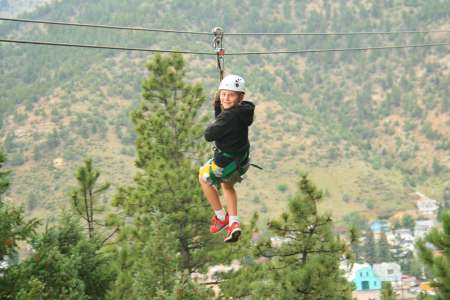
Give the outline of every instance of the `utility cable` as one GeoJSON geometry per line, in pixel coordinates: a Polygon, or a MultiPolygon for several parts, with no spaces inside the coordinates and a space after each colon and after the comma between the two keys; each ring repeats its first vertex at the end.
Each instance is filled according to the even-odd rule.
{"type": "Polygon", "coordinates": [[[193,54],[200,55],[216,55],[216,53],[208,52],[185,51],[173,50],[164,50],[143,48],[139,48],[123,47],[107,45],[92,45],[80,44],[58,43],[38,41],[15,40],[9,39],[0,39],[0,42],[12,43],[27,44],[40,45],[53,46],[76,47],[82,48],[105,49],[115,50],[132,51],[150,52],[167,53],[193,54]]]}
{"type": "MultiPolygon", "coordinates": [[[[259,55],[282,54],[295,54],[312,53],[331,52],[354,51],[379,50],[384,49],[414,48],[423,47],[442,46],[446,46],[450,45],[450,41],[446,43],[418,44],[412,45],[397,45],[389,46],[371,47],[349,48],[314,49],[292,50],[271,51],[253,52],[234,52],[223,54],[226,55],[231,55],[235,56],[240,55],[259,55]]],[[[203,55],[217,55],[213,52],[181,51],[182,50],[166,50],[142,48],[123,47],[107,45],[94,45],[78,44],[60,43],[37,41],[32,41],[8,39],[0,39],[0,42],[11,43],[28,44],[41,45],[54,46],[77,47],[83,48],[106,49],[116,50],[133,51],[149,52],[172,53],[203,55]]]]}
{"type": "MultiPolygon", "coordinates": [[[[368,31],[358,32],[284,32],[273,32],[275,33],[266,32],[228,33],[224,33],[224,35],[235,36],[334,36],[357,35],[381,35],[404,34],[416,34],[439,33],[450,33],[450,29],[445,30],[411,30],[389,31],[378,31],[372,32],[368,31]]],[[[170,33],[204,35],[213,35],[213,32],[203,32],[163,29],[156,29],[140,27],[115,26],[107,25],[101,25],[81,23],[75,23],[54,21],[11,18],[0,17],[0,21],[7,21],[44,24],[70,26],[111,29],[141,31],[170,33]]]]}
{"type": "Polygon", "coordinates": [[[445,46],[450,45],[450,41],[446,43],[419,44],[407,45],[396,45],[390,46],[370,47],[348,48],[342,48],[320,49],[316,49],[294,50],[270,51],[252,52],[236,52],[226,53],[226,55],[235,55],[233,56],[242,55],[259,55],[282,54],[299,54],[306,53],[329,52],[355,51],[377,50],[386,49],[412,48],[424,47],[441,46],[445,46]]]}
{"type": "Polygon", "coordinates": [[[285,32],[285,33],[281,32],[267,33],[262,32],[246,33],[224,33],[224,35],[235,36],[335,36],[358,35],[384,35],[407,34],[416,34],[439,33],[450,33],[450,30],[405,30],[401,31],[378,31],[372,32],[368,31],[360,32],[301,32],[303,33],[297,32],[289,33],[285,32]]]}
{"type": "Polygon", "coordinates": [[[180,34],[184,34],[207,35],[213,35],[209,32],[201,32],[187,31],[164,29],[155,29],[140,27],[127,27],[121,26],[99,25],[93,24],[73,23],[52,21],[38,20],[25,19],[9,18],[0,17],[0,21],[11,21],[18,22],[33,23],[55,25],[72,26],[94,28],[112,29],[121,30],[143,31],[152,32],[175,33],[180,34]]]}

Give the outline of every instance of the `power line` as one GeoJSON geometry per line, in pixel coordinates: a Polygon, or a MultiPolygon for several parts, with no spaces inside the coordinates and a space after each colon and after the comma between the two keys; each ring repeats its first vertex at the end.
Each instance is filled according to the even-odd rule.
{"type": "Polygon", "coordinates": [[[176,53],[185,54],[208,55],[216,55],[215,53],[209,52],[182,51],[174,50],[165,50],[142,48],[137,48],[123,47],[107,45],[92,45],[80,44],[58,43],[38,41],[15,40],[9,39],[0,39],[0,42],[14,43],[25,44],[42,45],[51,46],[76,47],[82,48],[105,49],[115,50],[132,51],[150,52],[165,53],[176,53]]]}
{"type": "Polygon", "coordinates": [[[0,17],[0,20],[5,21],[9,21],[31,23],[46,24],[55,25],[72,26],[94,28],[112,29],[123,30],[141,31],[154,32],[173,33],[182,34],[208,35],[213,35],[209,32],[201,32],[187,31],[164,29],[155,29],[140,27],[113,26],[107,25],[86,24],[80,23],[73,23],[53,21],[39,20],[22,19],[12,18],[6,18],[0,17]]]}
{"type": "MultiPolygon", "coordinates": [[[[271,51],[253,52],[237,52],[227,53],[224,55],[231,55],[235,56],[240,55],[258,55],[281,54],[297,54],[310,53],[331,52],[354,51],[379,50],[384,49],[414,48],[421,47],[444,46],[450,45],[450,41],[446,43],[418,44],[412,45],[399,45],[387,46],[371,47],[349,48],[314,49],[292,50],[271,51]]],[[[73,47],[116,50],[149,52],[172,53],[203,55],[217,55],[213,52],[181,51],[177,50],[165,50],[142,48],[135,48],[106,45],[94,45],[78,44],[60,43],[37,41],[32,41],[8,39],[0,39],[0,42],[12,43],[27,44],[39,45],[54,46],[73,47]]]]}
{"type": "Polygon", "coordinates": [[[423,44],[407,45],[397,45],[389,46],[371,47],[349,48],[343,48],[321,49],[316,49],[294,50],[271,51],[253,52],[244,52],[228,53],[225,55],[231,55],[235,56],[240,55],[258,55],[281,54],[298,54],[307,53],[330,52],[354,51],[378,50],[385,49],[413,48],[423,47],[442,46],[446,46],[450,45],[450,42],[446,43],[423,44]]]}
{"type": "MultiPolygon", "coordinates": [[[[439,33],[449,33],[450,30],[403,30],[399,31],[380,31],[372,32],[368,31],[360,32],[293,32],[289,33],[277,32],[272,33],[266,32],[228,33],[224,33],[224,35],[235,36],[334,36],[357,35],[381,35],[404,34],[416,34],[439,33]]],[[[203,32],[163,29],[156,29],[140,27],[115,26],[107,25],[101,25],[81,23],[74,23],[54,21],[8,18],[0,17],[0,20],[5,21],[21,22],[56,25],[95,28],[126,30],[141,31],[154,32],[201,35],[214,35],[210,32],[203,32]]]]}
{"type": "Polygon", "coordinates": [[[284,33],[280,32],[276,33],[264,33],[260,32],[248,33],[224,33],[224,35],[235,36],[295,36],[334,36],[357,35],[383,35],[406,34],[415,34],[438,33],[450,33],[450,30],[404,30],[402,31],[375,31],[369,32],[371,31],[359,32],[305,32],[301,33],[297,32],[289,33],[284,33]]]}

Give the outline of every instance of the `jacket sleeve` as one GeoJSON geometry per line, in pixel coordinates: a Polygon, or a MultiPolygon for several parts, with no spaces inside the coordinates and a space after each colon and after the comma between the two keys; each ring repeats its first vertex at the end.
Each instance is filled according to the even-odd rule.
{"type": "Polygon", "coordinates": [[[231,131],[231,126],[230,121],[231,123],[233,115],[229,112],[221,112],[217,117],[214,123],[213,123],[206,128],[204,135],[205,139],[209,142],[214,141],[220,138],[226,134],[230,131],[231,131]]]}
{"type": "Polygon", "coordinates": [[[222,112],[221,107],[220,101],[216,101],[214,104],[215,119],[216,118],[217,118],[220,113],[222,112]]]}

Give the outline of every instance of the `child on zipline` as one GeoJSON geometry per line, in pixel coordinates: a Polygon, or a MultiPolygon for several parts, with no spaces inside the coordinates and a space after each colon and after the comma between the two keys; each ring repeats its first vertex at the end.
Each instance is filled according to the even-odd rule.
{"type": "Polygon", "coordinates": [[[241,231],[237,213],[237,197],[234,184],[243,180],[242,176],[248,169],[250,165],[249,154],[250,145],[248,138],[248,127],[252,124],[255,106],[252,102],[243,101],[245,90],[245,82],[242,77],[235,75],[228,75],[221,81],[218,92],[214,100],[215,122],[208,126],[204,134],[206,141],[210,142],[214,141],[214,156],[199,169],[199,181],[206,197],[215,212],[211,219],[210,233],[217,233],[227,227],[227,233],[224,242],[235,242],[239,239],[241,231]],[[227,213],[225,213],[220,201],[218,190],[221,186],[223,190],[223,194],[227,204],[227,213]]]}

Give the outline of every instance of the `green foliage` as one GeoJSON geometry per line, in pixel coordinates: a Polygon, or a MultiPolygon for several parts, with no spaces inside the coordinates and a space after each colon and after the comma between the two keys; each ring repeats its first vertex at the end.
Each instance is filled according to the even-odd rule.
{"type": "Polygon", "coordinates": [[[225,297],[256,299],[351,299],[351,287],[339,269],[340,259],[344,256],[349,256],[346,245],[334,236],[332,229],[332,219],[327,215],[320,215],[317,210],[317,204],[322,198],[322,193],[318,191],[306,176],[302,176],[299,183],[299,192],[289,202],[289,213],[283,213],[279,220],[270,222],[269,227],[270,234],[262,238],[254,247],[254,257],[243,262],[241,269],[234,273],[223,276],[221,287],[225,297]],[[274,244],[270,237],[284,238],[280,244],[274,244]],[[267,262],[262,261],[261,258],[265,258],[267,262]]]}
{"type": "Polygon", "coordinates": [[[281,184],[277,186],[277,190],[281,192],[286,192],[288,190],[288,186],[285,184],[281,184]]]}
{"type": "Polygon", "coordinates": [[[121,229],[121,235],[114,250],[120,259],[116,267],[120,272],[111,295],[111,299],[123,299],[123,294],[135,299],[159,297],[179,293],[180,287],[186,287],[183,293],[193,293],[193,289],[201,290],[188,276],[194,272],[204,271],[205,267],[218,260],[222,262],[232,258],[224,258],[222,251],[226,251],[220,238],[211,236],[207,226],[211,211],[208,202],[204,200],[198,183],[197,168],[195,164],[203,160],[206,148],[202,138],[203,124],[199,119],[199,110],[205,99],[202,89],[198,84],[189,84],[184,81],[185,76],[184,61],[180,55],[161,56],[156,54],[147,65],[148,77],[143,83],[143,99],[139,107],[131,116],[137,132],[136,147],[137,157],[136,164],[141,171],[135,176],[135,186],[121,187],[113,202],[119,209],[119,213],[115,218],[121,229]],[[120,222],[126,215],[129,222],[120,222]],[[144,260],[142,252],[149,253],[144,260]],[[156,217],[150,216],[157,213],[156,217]]]}
{"type": "MultiPolygon", "coordinates": [[[[14,256],[17,252],[17,241],[26,240],[33,234],[38,223],[36,219],[25,220],[23,209],[14,207],[12,205],[6,204],[2,201],[2,196],[8,188],[10,184],[9,181],[9,175],[10,171],[2,171],[3,164],[6,160],[6,155],[0,147],[0,262],[4,260],[6,256],[14,256]]],[[[0,280],[1,282],[2,276],[1,275],[0,280]]]]}
{"type": "Polygon", "coordinates": [[[3,165],[6,161],[6,155],[2,149],[0,147],[0,200],[1,202],[1,197],[4,192],[8,189],[10,184],[9,181],[9,177],[10,171],[6,171],[2,170],[3,165]]]}
{"type": "Polygon", "coordinates": [[[450,299],[450,272],[449,274],[450,266],[450,213],[446,212],[442,218],[442,230],[434,228],[426,235],[424,239],[419,240],[416,244],[420,259],[421,259],[425,266],[431,273],[431,286],[435,288],[436,295],[433,299],[440,300],[450,299]]]}
{"type": "Polygon", "coordinates": [[[415,220],[411,215],[407,214],[406,214],[402,216],[401,223],[402,227],[407,228],[411,230],[414,230],[415,224],[415,220]]]}
{"type": "Polygon", "coordinates": [[[76,174],[76,178],[78,182],[78,187],[72,191],[72,195],[71,197],[73,208],[78,215],[86,221],[88,229],[89,238],[94,238],[95,233],[94,226],[97,222],[94,218],[94,213],[99,214],[102,210],[97,206],[98,197],[110,187],[110,183],[96,184],[101,172],[94,169],[93,166],[92,159],[86,159],[83,166],[79,167],[76,174]]]}
{"type": "Polygon", "coordinates": [[[133,224],[124,225],[116,242],[122,246],[113,248],[113,256],[117,257],[116,266],[118,273],[118,277],[112,289],[109,293],[108,299],[209,299],[212,292],[192,281],[188,272],[184,270],[178,250],[180,248],[177,232],[173,231],[173,223],[170,223],[169,218],[160,212],[154,211],[135,218],[133,224]],[[181,298],[176,295],[184,295],[181,298]]]}
{"type": "Polygon", "coordinates": [[[392,256],[390,250],[389,244],[387,240],[386,236],[383,232],[378,240],[377,239],[376,256],[375,263],[389,262],[393,261],[392,256]]]}
{"type": "Polygon", "coordinates": [[[391,282],[382,282],[381,299],[382,300],[395,300],[395,294],[393,290],[391,282]]]}
{"type": "Polygon", "coordinates": [[[376,245],[373,232],[370,229],[366,231],[365,239],[365,243],[364,254],[366,262],[367,262],[372,265],[376,262],[377,257],[376,256],[376,245]]]}
{"type": "Polygon", "coordinates": [[[34,250],[33,254],[19,264],[12,266],[5,271],[4,276],[0,281],[0,298],[7,299],[103,299],[115,275],[111,267],[111,258],[99,253],[100,241],[85,239],[78,219],[65,213],[57,226],[49,228],[43,233],[35,236],[31,244],[34,250]]]}
{"type": "MultiPolygon", "coordinates": [[[[271,121],[269,126],[275,126],[280,136],[288,130],[312,127],[308,132],[313,139],[328,139],[331,135],[352,145],[353,151],[348,157],[368,160],[375,168],[395,168],[403,166],[424,167],[426,159],[414,159],[416,154],[422,157],[427,154],[429,147],[421,147],[418,153],[403,149],[385,156],[377,156],[388,135],[380,124],[394,116],[403,126],[386,128],[388,133],[396,132],[402,140],[414,138],[434,114],[448,112],[449,81],[438,61],[446,56],[446,47],[429,47],[413,51],[404,49],[383,51],[330,53],[305,55],[227,57],[228,71],[242,74],[251,85],[251,93],[259,98],[277,102],[292,114],[282,122],[271,121]],[[310,126],[302,126],[312,119],[316,121],[310,126]],[[437,60],[425,59],[430,55],[437,60]]],[[[51,133],[46,144],[38,140],[25,146],[36,147],[33,156],[36,161],[46,160],[58,151],[64,151],[64,158],[74,160],[83,159],[77,152],[94,151],[95,145],[113,125],[120,141],[127,146],[133,145],[136,135],[126,113],[139,98],[140,80],[144,71],[138,67],[145,54],[86,49],[50,47],[5,44],[0,50],[0,68],[4,71],[0,85],[0,124],[13,114],[19,122],[38,113],[45,120],[55,120],[58,130],[56,136],[51,133]],[[46,116],[43,109],[49,100],[57,100],[46,116]],[[93,139],[86,150],[78,148],[87,139],[93,139]],[[66,121],[70,135],[59,131],[66,121]],[[26,113],[17,109],[17,105],[25,105],[26,113]],[[67,145],[68,135],[74,143],[67,145]]],[[[391,1],[382,2],[375,5],[328,3],[313,12],[307,3],[297,1],[289,5],[270,0],[240,2],[238,11],[234,2],[211,1],[199,5],[181,0],[170,0],[162,7],[156,2],[105,0],[87,2],[83,9],[74,13],[78,2],[73,0],[55,2],[30,14],[29,18],[66,19],[79,22],[173,28],[186,27],[203,31],[219,22],[224,26],[225,32],[277,30],[306,31],[310,30],[339,31],[347,30],[362,31],[382,26],[395,28],[420,27],[421,20],[430,20],[429,27],[438,26],[447,20],[446,5],[433,1],[414,6],[396,2],[394,11],[391,1]]],[[[99,29],[86,30],[57,26],[28,26],[20,23],[2,22],[0,32],[6,36],[13,35],[22,39],[51,39],[66,42],[83,43],[114,44],[127,46],[193,50],[205,50],[210,41],[198,35],[194,42],[189,36],[165,34],[150,35],[138,32],[107,31],[99,29]]],[[[333,48],[383,44],[385,40],[378,36],[359,35],[348,39],[307,37],[296,39],[263,37],[257,40],[228,37],[226,47],[230,49],[270,48],[289,49],[312,48],[333,48]]],[[[201,79],[208,91],[216,82],[216,71],[210,57],[187,56],[196,70],[187,75],[194,80],[201,79]]],[[[339,159],[343,154],[338,144],[314,145],[321,154],[318,161],[339,159]]],[[[430,43],[433,36],[399,35],[390,37],[393,44],[430,43]]],[[[441,134],[439,139],[430,140],[442,165],[448,145],[441,134]]],[[[10,154],[10,163],[27,164],[27,152],[13,150],[10,154]]],[[[272,151],[280,157],[294,154],[290,148],[272,151]]],[[[427,178],[421,177],[406,180],[412,185],[427,178]]],[[[25,190],[25,184],[20,180],[19,190],[25,190]]],[[[443,178],[443,172],[429,175],[443,178]]],[[[121,153],[132,154],[128,147],[121,153]]],[[[37,180],[30,188],[38,189],[37,180]]],[[[442,133],[448,128],[436,128],[442,133]]],[[[431,137],[439,132],[432,129],[431,137]]],[[[24,147],[13,143],[7,146],[24,147]]]]}
{"type": "Polygon", "coordinates": [[[369,228],[369,224],[367,218],[364,217],[364,216],[357,212],[353,212],[348,214],[343,217],[343,221],[350,227],[354,227],[360,229],[358,230],[364,231],[368,229],[369,228]]]}

